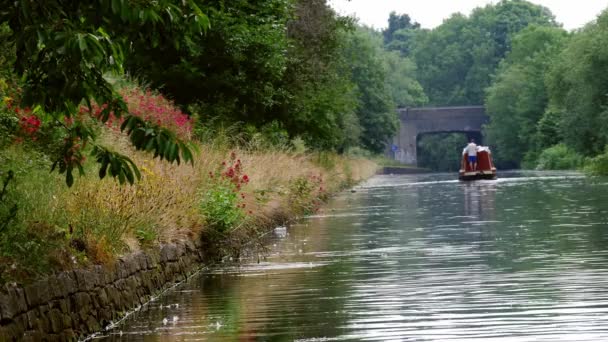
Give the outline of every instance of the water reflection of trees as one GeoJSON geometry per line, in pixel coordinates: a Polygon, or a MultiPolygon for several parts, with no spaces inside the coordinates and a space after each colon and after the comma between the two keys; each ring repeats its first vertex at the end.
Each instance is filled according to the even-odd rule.
{"type": "Polygon", "coordinates": [[[203,277],[200,287],[204,293],[204,305],[210,317],[221,317],[226,325],[216,333],[210,334],[211,338],[245,341],[291,341],[301,338],[318,338],[341,335],[341,330],[348,318],[348,314],[344,307],[344,300],[351,291],[352,282],[348,281],[353,275],[352,265],[347,258],[342,258],[338,255],[346,253],[353,247],[345,244],[344,234],[357,234],[358,225],[352,225],[354,218],[332,217],[336,213],[332,208],[339,208],[338,214],[342,213],[344,208],[361,206],[356,199],[349,197],[335,199],[333,204],[317,217],[302,222],[300,227],[290,229],[288,238],[276,241],[277,245],[274,250],[281,253],[270,257],[268,261],[289,264],[295,261],[299,263],[312,263],[310,268],[299,268],[291,270],[261,271],[259,275],[245,275],[203,277]],[[327,262],[325,266],[313,267],[314,264],[327,262]],[[335,257],[331,255],[339,251],[335,257]]]}
{"type": "MultiPolygon", "coordinates": [[[[447,272],[452,282],[460,281],[463,296],[452,298],[452,304],[479,304],[485,297],[471,291],[470,284],[487,287],[496,298],[507,298],[524,307],[530,298],[543,302],[556,303],[572,293],[561,289],[574,282],[572,276],[594,268],[606,269],[608,251],[608,235],[605,229],[608,219],[608,193],[606,185],[589,184],[586,180],[522,180],[465,183],[449,182],[428,182],[376,189],[338,198],[320,217],[304,221],[305,226],[289,230],[289,237],[276,241],[278,254],[269,259],[282,263],[299,262],[328,262],[326,266],[301,269],[252,272],[241,274],[207,275],[185,288],[195,292],[174,292],[163,298],[163,304],[182,302],[187,311],[189,331],[211,340],[272,341],[291,341],[295,339],[343,336],[348,329],[364,334],[362,326],[355,326],[372,315],[398,315],[409,312],[418,319],[421,312],[440,310],[445,303],[438,301],[432,288],[426,290],[425,283],[441,288],[442,272],[447,272]],[[501,280],[517,285],[501,287],[491,285],[501,280]],[[516,287],[525,287],[527,282],[531,285],[519,296],[516,287]],[[408,296],[408,292],[417,292],[417,296],[408,296]]],[[[147,314],[151,323],[138,329],[154,330],[169,313],[165,310],[150,310],[147,314]]],[[[165,335],[161,329],[159,334],[144,340],[178,341],[182,339],[165,335]]]]}

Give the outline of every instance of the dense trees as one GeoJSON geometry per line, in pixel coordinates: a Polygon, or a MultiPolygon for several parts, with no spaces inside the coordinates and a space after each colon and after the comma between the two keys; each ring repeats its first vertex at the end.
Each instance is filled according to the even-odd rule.
{"type": "Polygon", "coordinates": [[[502,1],[497,4],[476,9],[469,17],[457,14],[444,21],[442,25],[430,31],[422,32],[416,36],[412,55],[418,66],[418,79],[427,93],[431,104],[438,105],[462,105],[483,103],[484,89],[490,85],[491,77],[500,61],[510,49],[512,36],[530,24],[555,25],[554,18],[546,8],[521,0],[502,1]]]}
{"type": "Polygon", "coordinates": [[[582,30],[574,34],[571,40],[558,56],[549,74],[548,80],[550,104],[550,109],[558,114],[559,130],[565,143],[585,155],[591,156],[603,152],[604,148],[608,142],[608,113],[606,109],[608,102],[608,31],[608,11],[604,11],[597,21],[588,25],[582,30]]]}
{"type": "Polygon", "coordinates": [[[313,0],[309,1],[297,1],[295,8],[295,19],[288,22],[287,31],[291,43],[288,52],[287,67],[282,80],[282,84],[289,96],[288,100],[280,104],[276,110],[276,117],[284,126],[292,136],[302,136],[309,146],[316,148],[335,148],[342,149],[358,145],[361,132],[360,124],[355,112],[357,105],[354,85],[350,76],[347,62],[343,53],[344,38],[353,28],[354,23],[348,18],[338,17],[324,0],[313,0]]]}
{"type": "MultiPolygon", "coordinates": [[[[493,85],[488,89],[486,103],[492,119],[486,133],[494,145],[500,161],[531,167],[559,168],[580,166],[583,157],[593,157],[603,154],[608,141],[606,133],[608,115],[605,109],[608,102],[608,78],[605,73],[608,68],[608,12],[604,11],[596,20],[585,27],[568,35],[563,30],[551,27],[530,27],[513,38],[513,50],[501,65],[493,85]]],[[[592,159],[587,159],[587,163],[594,172],[607,172],[604,155],[592,159]]]]}
{"type": "Polygon", "coordinates": [[[554,135],[546,125],[551,114],[547,114],[543,128],[536,127],[544,113],[548,102],[548,95],[545,83],[544,76],[547,72],[555,55],[561,50],[567,39],[567,33],[560,28],[552,27],[530,26],[522,31],[513,38],[512,49],[500,66],[493,84],[487,89],[486,108],[491,118],[491,122],[486,128],[486,133],[489,143],[496,147],[495,157],[499,160],[520,163],[529,152],[527,159],[531,161],[535,159],[540,149],[549,147],[553,144],[551,140],[554,135]]]}
{"type": "Polygon", "coordinates": [[[228,2],[220,0],[213,1],[197,1],[202,11],[208,14],[211,26],[204,35],[187,33],[174,35],[174,44],[132,44],[127,60],[127,68],[131,73],[151,82],[154,87],[160,87],[180,104],[184,106],[194,103],[199,103],[201,112],[208,117],[221,117],[228,121],[240,120],[252,122],[263,122],[275,102],[281,102],[286,95],[280,84],[287,65],[285,51],[288,47],[288,41],[285,32],[287,22],[291,14],[289,0],[279,0],[265,1],[255,5],[250,1],[241,0],[228,2]]]}

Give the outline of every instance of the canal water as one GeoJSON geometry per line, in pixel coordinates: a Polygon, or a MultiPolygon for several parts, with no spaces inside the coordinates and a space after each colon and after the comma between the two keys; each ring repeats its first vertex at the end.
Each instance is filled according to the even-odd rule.
{"type": "Polygon", "coordinates": [[[378,176],[336,198],[319,214],[305,218],[293,226],[274,230],[268,258],[238,267],[225,267],[203,273],[162,296],[98,339],[105,341],[608,341],[608,179],[589,179],[573,173],[531,173],[502,174],[497,181],[457,182],[452,175],[378,176]]]}

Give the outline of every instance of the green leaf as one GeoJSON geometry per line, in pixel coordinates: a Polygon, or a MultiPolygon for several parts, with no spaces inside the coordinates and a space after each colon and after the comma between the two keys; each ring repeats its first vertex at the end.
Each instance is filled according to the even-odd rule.
{"type": "Polygon", "coordinates": [[[82,34],[77,34],[77,39],[79,48],[82,53],[84,53],[87,49],[86,41],[85,40],[82,34]]]}
{"type": "Polygon", "coordinates": [[[70,187],[72,186],[74,182],[74,178],[72,173],[72,169],[71,167],[67,169],[66,174],[66,183],[68,187],[70,187]]]}

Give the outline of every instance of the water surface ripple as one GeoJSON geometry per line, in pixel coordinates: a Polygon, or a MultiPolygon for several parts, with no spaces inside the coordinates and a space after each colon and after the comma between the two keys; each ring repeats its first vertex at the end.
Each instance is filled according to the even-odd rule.
{"type": "Polygon", "coordinates": [[[156,300],[99,339],[106,341],[516,341],[608,341],[608,183],[601,179],[589,179],[573,173],[525,173],[490,181],[462,183],[453,180],[453,175],[377,176],[351,192],[342,193],[322,212],[307,218],[286,230],[278,229],[271,243],[272,252],[266,259],[239,267],[221,268],[202,274],[156,300]]]}

